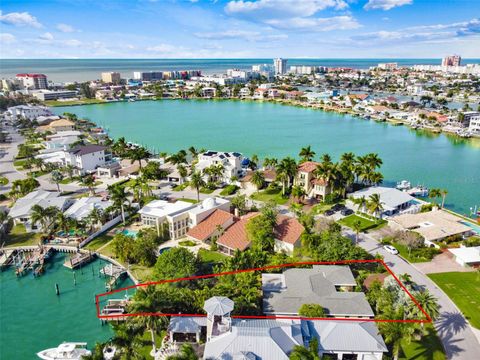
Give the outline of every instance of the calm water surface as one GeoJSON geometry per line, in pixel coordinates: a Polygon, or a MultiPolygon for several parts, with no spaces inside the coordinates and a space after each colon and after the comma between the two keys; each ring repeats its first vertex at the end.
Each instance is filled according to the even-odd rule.
{"type": "Polygon", "coordinates": [[[448,190],[447,207],[462,213],[468,213],[471,206],[480,205],[480,141],[459,139],[441,134],[433,134],[417,132],[406,127],[373,122],[346,115],[268,103],[231,101],[200,101],[190,100],[180,101],[139,101],[130,103],[125,102],[75,107],[55,108],[56,113],[73,112],[108,128],[114,139],[124,135],[129,141],[137,142],[157,151],[173,152],[191,145],[216,150],[239,151],[248,156],[256,154],[260,157],[273,157],[296,156],[300,148],[310,144],[317,154],[328,153],[337,158],[344,152],[351,151],[357,154],[372,152],[379,153],[384,162],[382,169],[387,185],[406,178],[414,184],[423,184],[429,187],[440,187],[448,190]]]}
{"type": "MultiPolygon", "coordinates": [[[[42,277],[34,278],[31,273],[18,279],[12,269],[0,273],[0,359],[13,359],[24,360],[37,359],[36,353],[41,350],[56,346],[65,341],[87,342],[90,349],[94,348],[95,342],[104,341],[110,338],[114,334],[108,325],[102,326],[96,315],[94,300],[94,295],[105,292],[105,279],[98,276],[100,268],[107,263],[102,260],[97,260],[80,270],[75,270],[77,285],[73,285],[73,271],[62,266],[66,256],[60,254],[56,254],[53,261],[49,263],[46,272],[42,277]],[[55,283],[59,283],[60,297],[55,294],[55,283]]],[[[133,283],[128,279],[119,285],[127,286],[133,283]]],[[[116,294],[117,298],[125,294],[116,294]]]]}

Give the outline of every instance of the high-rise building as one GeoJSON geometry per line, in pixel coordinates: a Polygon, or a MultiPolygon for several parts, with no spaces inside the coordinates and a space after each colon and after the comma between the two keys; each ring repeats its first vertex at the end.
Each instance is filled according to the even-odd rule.
{"type": "Polygon", "coordinates": [[[457,55],[450,55],[452,56],[447,56],[442,59],[442,66],[460,66],[461,64],[461,56],[457,55]]]}
{"type": "Polygon", "coordinates": [[[21,73],[23,74],[18,74],[16,75],[16,79],[21,82],[26,89],[46,89],[48,88],[48,84],[46,75],[42,74],[26,73],[21,73]]]}
{"type": "Polygon", "coordinates": [[[281,75],[286,73],[287,71],[287,59],[277,58],[273,60],[274,65],[274,69],[275,75],[281,75]]]}
{"type": "Polygon", "coordinates": [[[110,84],[119,84],[121,80],[121,74],[118,72],[102,72],[101,76],[102,80],[102,82],[110,84]]]}

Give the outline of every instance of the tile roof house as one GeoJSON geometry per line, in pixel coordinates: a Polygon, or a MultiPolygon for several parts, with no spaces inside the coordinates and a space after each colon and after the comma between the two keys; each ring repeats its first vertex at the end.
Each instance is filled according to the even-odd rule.
{"type": "MultiPolygon", "coordinates": [[[[250,213],[238,219],[229,227],[225,231],[218,239],[217,243],[219,250],[229,255],[233,255],[236,249],[242,251],[250,247],[251,243],[247,236],[246,226],[249,220],[256,216],[261,215],[255,211],[254,213],[250,213]]],[[[292,254],[295,247],[300,246],[300,238],[305,228],[299,223],[297,219],[283,215],[278,215],[276,225],[274,229],[275,243],[275,251],[284,251],[288,254],[292,254]]]]}
{"type": "Polygon", "coordinates": [[[315,175],[315,171],[320,163],[311,161],[301,163],[298,167],[297,174],[294,180],[294,185],[301,186],[309,198],[317,198],[324,199],[326,195],[330,194],[333,191],[330,185],[322,179],[317,178],[315,175]]]}
{"type": "Polygon", "coordinates": [[[228,212],[220,209],[217,209],[208,216],[201,222],[186,233],[187,237],[200,241],[207,242],[214,237],[217,237],[227,228],[234,223],[234,216],[228,212]],[[220,230],[220,228],[224,230],[220,230]]]}
{"type": "Polygon", "coordinates": [[[264,313],[268,315],[276,315],[293,316],[297,315],[302,304],[320,304],[330,317],[342,317],[373,318],[374,314],[363,293],[352,291],[357,285],[349,266],[323,265],[316,265],[309,269],[294,268],[285,270],[282,274],[262,274],[263,306],[264,313]]]}

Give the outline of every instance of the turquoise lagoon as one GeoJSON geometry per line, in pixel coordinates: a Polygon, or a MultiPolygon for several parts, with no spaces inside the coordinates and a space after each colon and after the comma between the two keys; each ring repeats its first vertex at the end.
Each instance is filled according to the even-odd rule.
{"type": "MultiPolygon", "coordinates": [[[[81,269],[75,270],[76,284],[74,286],[73,271],[63,266],[65,255],[57,253],[47,266],[45,274],[35,279],[31,273],[18,279],[12,269],[0,273],[0,359],[11,359],[28,360],[37,358],[36,353],[41,350],[56,346],[65,341],[87,342],[90,349],[94,347],[95,343],[108,340],[114,333],[108,325],[102,325],[100,321],[96,316],[95,295],[105,292],[105,279],[99,276],[99,269],[107,263],[102,260],[97,260],[81,269]],[[59,284],[60,296],[55,295],[55,283],[59,284]]],[[[122,287],[134,284],[129,278],[118,284],[122,287]]],[[[111,296],[118,298],[125,296],[124,291],[111,296]]]]}
{"type": "Polygon", "coordinates": [[[71,112],[91,120],[108,129],[111,136],[115,138],[123,136],[129,141],[139,143],[157,151],[173,152],[191,146],[216,150],[239,151],[248,156],[256,154],[260,157],[273,157],[296,156],[302,146],[311,145],[317,154],[328,153],[337,158],[344,152],[351,151],[357,154],[372,152],[379,153],[384,162],[382,169],[386,185],[394,185],[396,181],[407,179],[414,184],[422,184],[431,188],[436,187],[448,190],[445,206],[466,215],[474,205],[480,205],[480,141],[473,139],[461,139],[451,136],[414,131],[406,127],[370,121],[348,115],[270,103],[238,101],[191,100],[121,102],[95,105],[53,108],[56,113],[71,112]]]}

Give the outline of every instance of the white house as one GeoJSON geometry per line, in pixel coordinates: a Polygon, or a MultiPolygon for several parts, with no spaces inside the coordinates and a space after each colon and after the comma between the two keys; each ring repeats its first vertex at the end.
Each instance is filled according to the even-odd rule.
{"type": "Polygon", "coordinates": [[[49,108],[44,106],[22,105],[17,106],[9,107],[5,113],[5,119],[15,121],[20,118],[24,118],[31,121],[35,119],[40,116],[49,116],[53,115],[49,108]]]}
{"type": "Polygon", "coordinates": [[[186,235],[187,231],[191,228],[197,225],[217,209],[223,210],[228,212],[230,209],[230,201],[220,198],[207,198],[200,203],[196,204],[179,200],[174,203],[162,200],[155,200],[145,205],[139,212],[143,224],[147,226],[155,226],[160,233],[160,226],[166,223],[168,224],[170,237],[173,241],[186,235]]]}
{"type": "Polygon", "coordinates": [[[60,192],[51,192],[40,189],[28,194],[22,198],[18,199],[10,210],[9,215],[13,220],[15,224],[24,224],[26,228],[27,232],[40,230],[40,224],[32,224],[31,219],[31,213],[33,205],[38,205],[45,208],[53,206],[64,212],[73,202],[71,198],[64,196],[60,196],[60,192]]]}
{"type": "Polygon", "coordinates": [[[113,202],[109,200],[105,200],[99,197],[83,197],[76,200],[64,213],[65,216],[78,220],[82,220],[89,216],[91,212],[95,209],[105,212],[105,210],[113,205],[113,202]]]}
{"type": "Polygon", "coordinates": [[[480,246],[474,247],[468,247],[452,248],[447,250],[454,255],[456,262],[463,266],[471,266],[476,268],[480,267],[480,246]]]}
{"type": "Polygon", "coordinates": [[[91,145],[79,146],[75,147],[65,152],[65,165],[72,165],[77,170],[80,175],[82,175],[96,171],[97,168],[106,164],[112,161],[111,153],[107,152],[107,148],[105,146],[90,144],[91,145]]]}
{"type": "Polygon", "coordinates": [[[226,152],[208,151],[203,153],[198,156],[198,162],[194,167],[201,172],[213,165],[219,165],[223,166],[223,175],[220,181],[227,183],[232,183],[232,177],[235,176],[239,177],[242,172],[242,162],[244,158],[242,154],[237,152],[226,152]]]}

